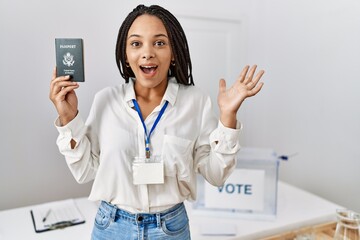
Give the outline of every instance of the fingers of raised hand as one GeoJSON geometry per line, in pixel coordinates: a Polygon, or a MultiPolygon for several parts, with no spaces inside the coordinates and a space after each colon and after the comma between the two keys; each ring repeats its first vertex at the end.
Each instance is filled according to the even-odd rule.
{"type": "Polygon", "coordinates": [[[249,70],[249,66],[246,66],[241,73],[239,78],[241,83],[247,84],[251,82],[252,82],[252,80],[257,68],[257,65],[253,65],[249,70]]]}
{"type": "Polygon", "coordinates": [[[55,75],[52,76],[56,78],[53,78],[52,82],[51,80],[50,89],[50,99],[54,101],[58,97],[62,98],[68,93],[79,87],[78,83],[70,81],[70,77],[68,76],[64,76],[56,77],[57,76],[55,75]]]}
{"type": "Polygon", "coordinates": [[[253,65],[250,69],[246,77],[245,78],[244,82],[242,83],[246,84],[250,83],[252,80],[257,67],[256,65],[253,65]]]}
{"type": "Polygon", "coordinates": [[[261,83],[258,84],[249,91],[249,95],[247,96],[251,97],[257,94],[261,89],[263,85],[262,81],[261,83]]]}
{"type": "Polygon", "coordinates": [[[238,80],[242,83],[245,81],[247,73],[250,67],[248,66],[250,65],[246,65],[241,72],[239,76],[238,80]]]}
{"type": "Polygon", "coordinates": [[[246,65],[240,74],[239,79],[238,77],[239,82],[244,84],[249,88],[251,89],[256,86],[260,79],[264,73],[264,71],[262,70],[258,72],[254,79],[254,75],[256,71],[257,67],[257,65],[253,65],[250,69],[250,66],[246,65]]]}
{"type": "Polygon", "coordinates": [[[259,71],[256,75],[254,79],[253,80],[251,76],[251,80],[246,83],[247,86],[251,89],[252,89],[258,85],[258,83],[265,72],[263,71],[265,70],[260,70],[262,71],[259,71]]]}

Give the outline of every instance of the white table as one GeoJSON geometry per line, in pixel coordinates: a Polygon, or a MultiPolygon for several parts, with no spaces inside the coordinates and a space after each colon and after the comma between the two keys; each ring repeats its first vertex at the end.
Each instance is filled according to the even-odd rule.
{"type": "Polygon", "coordinates": [[[248,220],[232,218],[221,218],[202,216],[198,216],[191,208],[187,208],[190,218],[191,224],[192,238],[195,240],[234,240],[238,239],[245,240],[250,240],[259,239],[288,231],[297,229],[302,227],[309,226],[336,220],[335,213],[337,209],[342,207],[310,193],[280,181],[278,184],[278,190],[277,215],[275,220],[271,221],[248,220]],[[220,228],[226,225],[233,225],[236,229],[236,236],[201,236],[199,230],[204,225],[217,226],[220,228]]]}
{"type": "MultiPolygon", "coordinates": [[[[197,214],[192,209],[190,204],[186,203],[188,213],[190,220],[190,226],[193,240],[232,240],[239,239],[243,240],[250,239],[257,239],[306,226],[322,223],[335,220],[335,210],[342,207],[310,193],[294,187],[283,182],[279,182],[278,187],[278,211],[276,220],[271,221],[248,220],[236,218],[225,218],[211,217],[197,214]],[[200,228],[205,225],[221,228],[227,225],[234,227],[237,233],[233,236],[204,236],[200,235],[200,228]]],[[[36,240],[48,239],[55,240],[66,240],[90,239],[90,235],[92,230],[94,219],[97,209],[97,204],[91,202],[85,198],[80,198],[75,200],[79,208],[86,220],[86,223],[62,229],[39,233],[35,233],[30,214],[32,206],[0,211],[0,240],[19,240],[17,239],[36,240]]]]}
{"type": "Polygon", "coordinates": [[[0,240],[44,240],[69,240],[90,239],[92,229],[95,215],[97,210],[97,205],[86,198],[75,199],[79,209],[83,215],[86,221],[84,224],[80,224],[63,229],[54,230],[41,233],[35,233],[32,219],[30,213],[32,206],[0,211],[0,240]]]}

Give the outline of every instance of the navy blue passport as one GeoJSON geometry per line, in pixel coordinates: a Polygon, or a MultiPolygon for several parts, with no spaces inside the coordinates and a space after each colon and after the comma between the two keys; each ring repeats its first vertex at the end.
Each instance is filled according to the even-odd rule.
{"type": "Polygon", "coordinates": [[[56,38],[55,40],[56,58],[57,76],[63,76],[70,75],[72,81],[79,82],[85,82],[84,75],[84,63],[83,44],[83,40],[78,38],[56,38]]]}

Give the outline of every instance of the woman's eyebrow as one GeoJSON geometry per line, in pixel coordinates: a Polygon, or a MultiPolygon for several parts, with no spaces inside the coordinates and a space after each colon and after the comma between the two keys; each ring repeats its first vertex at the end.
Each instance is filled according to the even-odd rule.
{"type": "Polygon", "coordinates": [[[165,34],[157,34],[153,37],[164,37],[168,38],[169,37],[165,34]]]}
{"type": "Polygon", "coordinates": [[[133,34],[129,36],[128,39],[132,38],[133,37],[141,37],[141,36],[137,34],[133,34]]]}
{"type": "MultiPolygon", "coordinates": [[[[160,37],[164,37],[168,38],[169,37],[165,34],[159,33],[161,34],[157,34],[153,36],[156,38],[160,37]]],[[[133,37],[141,38],[142,36],[138,34],[132,34],[127,38],[129,39],[133,37]]]]}

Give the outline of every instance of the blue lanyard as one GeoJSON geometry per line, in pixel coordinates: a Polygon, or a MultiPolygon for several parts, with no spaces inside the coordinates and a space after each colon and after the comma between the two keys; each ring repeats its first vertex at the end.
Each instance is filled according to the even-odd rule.
{"type": "Polygon", "coordinates": [[[153,131],[158,123],[164,112],[168,104],[168,102],[167,100],[161,109],[150,131],[148,135],[147,130],[147,129],[143,118],[141,112],[140,108],[136,100],[134,99],[132,100],[135,108],[141,120],[145,133],[145,142],[146,158],[150,158],[150,137],[153,131]]]}

